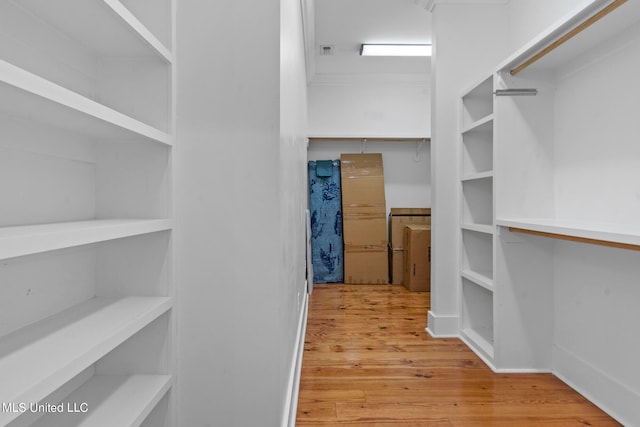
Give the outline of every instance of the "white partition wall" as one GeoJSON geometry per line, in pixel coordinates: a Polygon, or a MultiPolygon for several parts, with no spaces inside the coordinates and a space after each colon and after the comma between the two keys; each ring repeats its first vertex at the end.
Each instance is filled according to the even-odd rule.
{"type": "Polygon", "coordinates": [[[175,274],[180,286],[178,306],[179,426],[286,426],[295,402],[294,391],[297,352],[302,350],[299,328],[305,307],[306,83],[299,0],[245,2],[234,0],[180,0],[178,10],[179,45],[177,51],[180,65],[177,133],[180,145],[176,158],[176,251],[175,274]]]}
{"type": "Polygon", "coordinates": [[[98,424],[129,426],[173,426],[175,396],[173,286],[171,275],[172,251],[172,213],[171,198],[174,103],[174,1],[134,2],[132,10],[117,0],[86,2],[26,0],[0,4],[0,196],[3,202],[0,211],[0,362],[0,401],[18,409],[0,411],[0,424],[14,426],[82,426],[89,418],[98,424]],[[34,402],[51,405],[63,403],[65,410],[60,415],[35,406],[23,411],[20,405],[34,402]]]}
{"type": "Polygon", "coordinates": [[[460,290],[461,275],[458,261],[461,251],[461,236],[460,215],[464,208],[467,225],[474,231],[464,231],[465,234],[477,233],[478,226],[486,231],[490,199],[479,194],[487,192],[491,180],[487,174],[493,169],[491,142],[487,135],[490,122],[476,122],[487,117],[486,106],[492,107],[490,82],[486,83],[488,88],[481,102],[485,106],[474,112],[475,117],[469,117],[466,124],[477,123],[464,140],[464,148],[459,141],[462,130],[460,126],[460,97],[469,87],[489,76],[496,63],[507,55],[507,9],[501,2],[489,1],[477,1],[472,4],[468,2],[432,2],[434,53],[432,60],[432,104],[431,113],[432,135],[431,149],[432,217],[432,270],[431,307],[428,317],[428,332],[435,336],[457,336],[460,328],[461,297],[460,290]],[[460,193],[464,184],[467,196],[463,206],[460,193]],[[471,215],[479,215],[477,221],[472,219],[471,215]]]}

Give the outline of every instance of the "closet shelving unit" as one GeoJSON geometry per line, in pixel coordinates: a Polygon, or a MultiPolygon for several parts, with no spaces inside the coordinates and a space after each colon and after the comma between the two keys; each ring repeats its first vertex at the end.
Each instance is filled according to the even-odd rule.
{"type": "Polygon", "coordinates": [[[174,293],[171,274],[171,168],[175,110],[174,0],[143,2],[128,0],[90,0],[84,1],[10,0],[0,3],[0,195],[4,203],[0,212],[0,379],[0,426],[174,426],[174,293]],[[46,409],[62,404],[63,413],[46,409]]]}
{"type": "Polygon", "coordinates": [[[495,228],[493,218],[494,207],[493,186],[493,125],[494,119],[493,96],[493,77],[488,77],[463,94],[460,105],[460,177],[461,213],[460,222],[461,244],[461,268],[460,272],[461,290],[461,337],[488,363],[492,363],[494,351],[494,281],[493,277],[495,228]]]}
{"type": "Polygon", "coordinates": [[[640,222],[638,127],[637,102],[640,97],[640,86],[634,83],[640,73],[640,2],[631,0],[588,0],[498,66],[496,72],[462,96],[461,151],[461,336],[494,370],[504,372],[552,372],[625,425],[636,425],[640,420],[640,376],[637,369],[640,345],[630,325],[639,324],[640,222]],[[487,106],[476,116],[467,113],[482,102],[487,106]],[[536,90],[535,96],[515,96],[520,89],[536,90]]]}

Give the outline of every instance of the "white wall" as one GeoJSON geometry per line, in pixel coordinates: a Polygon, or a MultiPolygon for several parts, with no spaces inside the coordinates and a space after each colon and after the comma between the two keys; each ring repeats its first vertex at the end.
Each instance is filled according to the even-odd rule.
{"type": "Polygon", "coordinates": [[[297,322],[304,285],[304,227],[300,188],[304,186],[304,153],[300,146],[305,110],[304,93],[303,58],[298,41],[300,28],[292,19],[300,19],[298,0],[266,0],[258,2],[181,0],[178,4],[178,32],[177,141],[175,151],[175,282],[178,289],[178,426],[278,426],[282,421],[282,414],[297,322]],[[287,87],[281,87],[281,72],[288,76],[287,87]]]}
{"type": "Polygon", "coordinates": [[[590,2],[591,0],[510,0],[508,4],[509,32],[509,52],[514,52],[521,47],[539,33],[553,24],[575,8],[590,2]]]}
{"type": "Polygon", "coordinates": [[[309,136],[376,137],[382,136],[401,137],[427,137],[431,135],[430,119],[430,76],[401,76],[394,78],[376,75],[316,76],[309,88],[309,136]]]}
{"type": "Polygon", "coordinates": [[[507,11],[505,6],[500,4],[478,4],[460,4],[438,3],[432,13],[434,52],[432,72],[432,107],[431,111],[432,133],[431,153],[432,157],[432,196],[433,200],[432,223],[432,280],[431,307],[428,320],[429,332],[435,335],[458,335],[459,298],[458,294],[459,282],[459,231],[458,227],[459,211],[458,132],[459,100],[462,92],[490,75],[498,62],[505,58],[507,51],[507,11]]]}

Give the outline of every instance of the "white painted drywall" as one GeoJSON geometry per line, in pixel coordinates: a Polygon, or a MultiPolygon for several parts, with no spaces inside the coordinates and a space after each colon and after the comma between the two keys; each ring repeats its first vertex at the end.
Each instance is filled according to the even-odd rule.
{"type": "Polygon", "coordinates": [[[337,75],[333,76],[317,76],[309,87],[309,136],[376,137],[380,136],[403,137],[419,137],[430,136],[430,76],[400,76],[396,77],[368,75],[337,75]]]}
{"type": "Polygon", "coordinates": [[[514,52],[520,48],[530,40],[574,9],[582,5],[590,3],[593,0],[510,0],[507,5],[508,9],[509,35],[507,39],[509,44],[509,53],[514,52]]]}
{"type": "Polygon", "coordinates": [[[298,0],[271,0],[256,2],[183,0],[178,3],[178,51],[177,140],[175,151],[175,281],[178,292],[178,426],[275,426],[281,423],[285,392],[304,284],[304,221],[302,197],[304,185],[304,144],[299,145],[306,106],[304,98],[305,83],[300,27],[289,20],[300,17],[298,0]],[[286,78],[281,80],[281,67],[286,78]],[[283,80],[287,86],[281,90],[283,80]]]}

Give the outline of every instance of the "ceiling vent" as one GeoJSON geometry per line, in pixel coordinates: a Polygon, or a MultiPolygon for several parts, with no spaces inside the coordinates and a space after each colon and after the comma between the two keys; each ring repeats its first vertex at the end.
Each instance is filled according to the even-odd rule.
{"type": "Polygon", "coordinates": [[[334,50],[334,46],[330,45],[321,45],[320,48],[320,55],[323,56],[329,56],[333,55],[334,50]]]}

